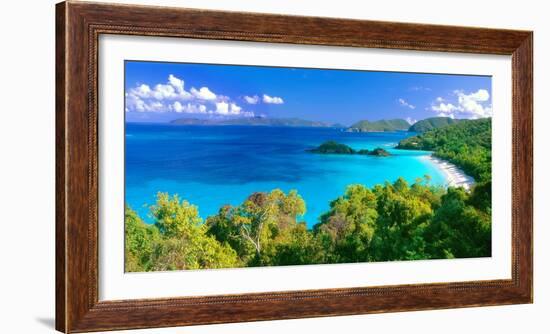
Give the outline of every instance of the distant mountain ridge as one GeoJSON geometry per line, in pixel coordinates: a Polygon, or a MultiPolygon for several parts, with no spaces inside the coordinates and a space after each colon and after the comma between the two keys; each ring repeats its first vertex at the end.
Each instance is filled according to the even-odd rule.
{"type": "Polygon", "coordinates": [[[412,132],[417,132],[422,133],[434,129],[443,127],[448,125],[455,124],[463,120],[455,119],[448,117],[430,117],[432,118],[427,118],[419,121],[413,124],[408,130],[412,132]]]}
{"type": "Polygon", "coordinates": [[[432,117],[421,120],[411,125],[405,119],[385,119],[376,121],[362,120],[353,124],[349,127],[336,123],[306,120],[299,118],[279,118],[257,117],[248,117],[246,118],[216,119],[182,118],[172,120],[170,124],[181,125],[214,126],[233,126],[237,125],[248,126],[269,126],[292,127],[315,127],[338,128],[344,129],[348,132],[376,132],[407,131],[421,133],[465,121],[461,119],[454,119],[447,117],[432,117]]]}
{"type": "Polygon", "coordinates": [[[247,118],[221,119],[208,119],[186,118],[182,118],[171,121],[170,124],[181,125],[199,125],[206,126],[204,125],[221,126],[235,125],[258,126],[277,126],[300,127],[324,127],[345,128],[345,126],[336,123],[332,123],[306,120],[298,118],[277,118],[255,117],[249,117],[247,118]]]}
{"type": "Polygon", "coordinates": [[[383,120],[373,121],[363,120],[353,124],[345,131],[350,132],[375,132],[398,131],[406,131],[409,129],[410,125],[406,120],[402,119],[392,119],[388,120],[383,120]]]}

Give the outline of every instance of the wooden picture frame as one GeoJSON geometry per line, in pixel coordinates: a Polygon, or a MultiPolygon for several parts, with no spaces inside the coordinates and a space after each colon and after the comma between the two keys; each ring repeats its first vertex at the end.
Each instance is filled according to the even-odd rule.
{"type": "Polygon", "coordinates": [[[298,318],[527,303],[533,300],[532,200],[533,178],[533,32],[523,31],[292,16],[91,3],[67,1],[56,6],[56,329],[65,332],[78,332],[298,318]],[[98,301],[98,101],[98,37],[102,34],[183,37],[187,38],[250,41],[373,48],[506,55],[512,55],[512,148],[512,248],[512,279],[499,280],[369,287],[175,298],[113,301],[98,301]]]}

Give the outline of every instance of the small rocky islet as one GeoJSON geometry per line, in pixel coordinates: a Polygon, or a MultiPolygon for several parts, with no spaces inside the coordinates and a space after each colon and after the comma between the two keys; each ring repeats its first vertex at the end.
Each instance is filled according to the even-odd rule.
{"type": "Polygon", "coordinates": [[[306,150],[311,153],[324,154],[345,154],[352,155],[350,154],[366,155],[382,157],[390,156],[391,154],[383,148],[376,148],[372,150],[363,149],[355,150],[349,146],[335,141],[326,141],[319,146],[315,148],[306,150]]]}

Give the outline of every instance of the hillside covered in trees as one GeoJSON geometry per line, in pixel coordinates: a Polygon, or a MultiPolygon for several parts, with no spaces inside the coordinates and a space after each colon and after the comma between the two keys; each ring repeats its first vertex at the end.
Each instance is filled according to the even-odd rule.
{"type": "Polygon", "coordinates": [[[479,183],[490,182],[491,178],[491,118],[484,118],[486,119],[464,120],[455,124],[431,130],[416,136],[410,137],[399,142],[397,149],[410,149],[434,151],[434,156],[450,161],[458,166],[471,176],[479,183]]]}
{"type": "Polygon", "coordinates": [[[216,214],[202,221],[197,207],[175,196],[159,193],[156,204],[150,208],[154,224],[146,224],[131,208],[126,208],[125,270],[131,272],[262,266],[294,265],[476,257],[491,256],[491,233],[490,202],[478,201],[480,195],[476,187],[471,194],[460,188],[445,188],[430,185],[428,177],[411,185],[402,179],[370,188],[360,185],[350,185],[344,194],[331,202],[329,211],[322,215],[319,222],[310,230],[300,218],[306,212],[306,203],[296,191],[285,193],[277,189],[267,193],[253,193],[239,206],[226,205],[216,214]]]}
{"type": "Polygon", "coordinates": [[[351,132],[375,132],[398,131],[405,131],[409,129],[410,125],[406,120],[402,119],[391,119],[389,120],[383,120],[373,121],[363,120],[355,123],[349,127],[346,131],[351,132]]]}
{"type": "Polygon", "coordinates": [[[457,123],[461,121],[461,120],[448,117],[431,117],[433,118],[428,118],[418,121],[409,127],[409,131],[413,132],[417,132],[421,133],[430,130],[443,127],[448,125],[457,123]]]}

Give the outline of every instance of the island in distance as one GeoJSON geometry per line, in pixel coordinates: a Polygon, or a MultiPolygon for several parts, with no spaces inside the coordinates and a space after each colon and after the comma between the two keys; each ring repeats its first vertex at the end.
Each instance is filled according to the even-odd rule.
{"type": "Polygon", "coordinates": [[[411,125],[405,119],[396,119],[372,121],[364,120],[355,123],[348,127],[338,123],[306,120],[298,118],[280,118],[258,117],[250,117],[248,118],[204,119],[198,118],[181,118],[173,120],[169,123],[176,125],[197,126],[267,126],[290,127],[319,127],[343,129],[347,132],[383,132],[400,131],[419,132],[419,133],[457,123],[461,121],[446,117],[434,117],[425,119],[418,121],[411,125]]]}
{"type": "Polygon", "coordinates": [[[458,123],[464,120],[460,119],[455,119],[448,117],[432,117],[416,122],[412,125],[410,127],[408,131],[413,132],[425,132],[434,129],[443,127],[449,125],[458,123]]]}
{"type": "Polygon", "coordinates": [[[393,119],[389,120],[383,120],[373,121],[363,120],[353,124],[345,131],[349,132],[377,132],[400,131],[406,131],[410,128],[410,124],[406,120],[402,119],[393,119]]]}
{"type": "Polygon", "coordinates": [[[319,146],[313,149],[307,150],[308,152],[322,154],[351,154],[368,155],[384,157],[386,156],[390,156],[390,153],[382,148],[376,148],[370,151],[366,149],[355,150],[347,145],[333,141],[328,141],[323,143],[319,146]]]}
{"type": "Polygon", "coordinates": [[[247,118],[215,119],[182,118],[171,121],[170,124],[181,125],[191,125],[214,126],[245,125],[243,126],[278,126],[285,127],[283,126],[294,127],[322,127],[343,128],[347,127],[341,124],[306,120],[298,118],[278,118],[256,117],[248,117],[247,118]]]}

